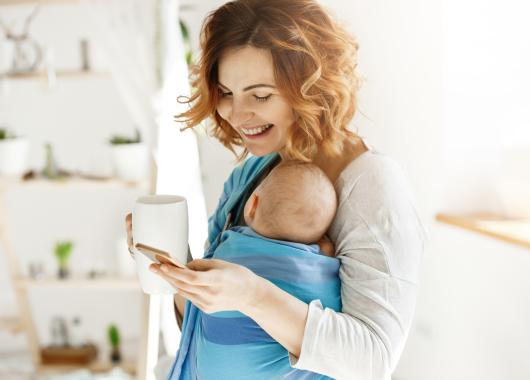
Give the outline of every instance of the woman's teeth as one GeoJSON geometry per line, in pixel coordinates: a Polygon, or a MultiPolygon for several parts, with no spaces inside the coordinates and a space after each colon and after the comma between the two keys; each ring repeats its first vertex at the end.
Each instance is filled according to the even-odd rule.
{"type": "Polygon", "coordinates": [[[267,124],[261,127],[250,129],[241,128],[244,133],[248,135],[255,135],[263,132],[273,126],[273,124],[267,124]]]}

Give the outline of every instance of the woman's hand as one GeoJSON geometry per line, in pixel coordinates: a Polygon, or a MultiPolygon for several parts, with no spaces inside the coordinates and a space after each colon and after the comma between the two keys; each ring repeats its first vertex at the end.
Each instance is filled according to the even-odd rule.
{"type": "Polygon", "coordinates": [[[331,257],[335,257],[335,250],[333,242],[326,236],[328,235],[324,235],[317,243],[319,246],[321,251],[327,256],[331,257]]]}
{"type": "Polygon", "coordinates": [[[134,245],[133,246],[132,226],[132,213],[128,213],[126,216],[125,220],[127,237],[127,243],[129,251],[132,257],[134,258],[134,255],[132,249],[134,245]]]}
{"type": "Polygon", "coordinates": [[[189,300],[196,306],[204,312],[209,313],[234,310],[243,312],[259,302],[259,290],[262,279],[244,266],[217,259],[195,259],[187,264],[187,268],[183,269],[168,265],[151,264],[149,268],[178,289],[178,294],[189,300]]]}
{"type": "MultiPolygon", "coordinates": [[[[131,250],[134,247],[132,229],[132,213],[128,213],[125,219],[127,239],[127,243],[129,251],[134,260],[134,251],[131,250]]],[[[181,295],[175,294],[174,301],[181,319],[184,314],[184,299],[181,295]]],[[[179,322],[179,328],[181,328],[181,324],[179,322]]]]}

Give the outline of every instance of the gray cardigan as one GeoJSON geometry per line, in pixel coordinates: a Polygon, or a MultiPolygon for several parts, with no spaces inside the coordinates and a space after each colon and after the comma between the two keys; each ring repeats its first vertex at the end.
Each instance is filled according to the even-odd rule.
{"type": "Polygon", "coordinates": [[[327,234],[335,244],[336,256],[341,262],[339,275],[341,280],[342,312],[323,308],[319,300],[314,300],[310,303],[300,356],[288,355],[292,367],[320,373],[336,379],[385,380],[390,378],[404,347],[413,317],[417,291],[419,264],[424,249],[425,231],[418,216],[407,180],[399,165],[392,159],[373,150],[369,150],[352,161],[342,172],[334,185],[339,199],[337,214],[327,234]]]}

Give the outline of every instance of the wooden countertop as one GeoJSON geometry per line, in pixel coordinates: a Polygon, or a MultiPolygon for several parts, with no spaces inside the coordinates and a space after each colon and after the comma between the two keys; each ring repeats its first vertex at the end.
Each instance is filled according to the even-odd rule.
{"type": "Polygon", "coordinates": [[[503,241],[521,246],[530,249],[530,219],[510,219],[497,215],[482,213],[463,215],[440,213],[436,215],[436,220],[450,225],[458,227],[495,238],[503,241]]]}

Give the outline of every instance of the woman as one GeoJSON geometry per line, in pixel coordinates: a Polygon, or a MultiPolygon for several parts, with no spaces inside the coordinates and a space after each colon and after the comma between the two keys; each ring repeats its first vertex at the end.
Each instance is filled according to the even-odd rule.
{"type": "MultiPolygon", "coordinates": [[[[289,160],[312,162],[322,169],[334,184],[339,200],[336,216],[327,234],[336,247],[336,257],[340,262],[342,310],[325,309],[319,299],[304,302],[241,265],[217,259],[197,259],[188,263],[189,271],[152,264],[152,270],[179,289],[174,301],[180,318],[184,316],[184,330],[194,328],[187,323],[192,305],[207,314],[231,310],[239,311],[247,316],[285,349],[291,367],[302,371],[281,375],[287,378],[312,378],[311,373],[339,379],[389,379],[403,349],[411,324],[416,298],[418,265],[423,248],[423,229],[417,215],[403,174],[393,160],[369,148],[361,138],[346,128],[355,114],[358,78],[355,72],[357,45],[353,38],[312,0],[240,0],[225,4],[207,17],[201,35],[202,57],[195,70],[194,94],[188,101],[192,107],[180,116],[192,128],[208,117],[214,120],[213,135],[234,153],[234,146],[244,147],[241,161],[250,153],[255,156],[238,167],[226,183],[217,211],[209,220],[209,247],[219,237],[223,225],[244,225],[242,216],[228,222],[221,211],[240,184],[234,180],[235,173],[246,173],[253,183],[234,202],[239,210],[251,192],[278,162],[289,160]]],[[[183,373],[175,370],[175,364],[169,378],[186,378],[183,373]]],[[[129,242],[133,243],[128,217],[129,242]]]]}

